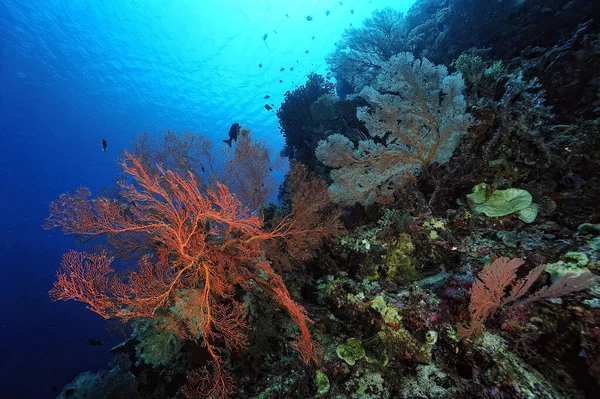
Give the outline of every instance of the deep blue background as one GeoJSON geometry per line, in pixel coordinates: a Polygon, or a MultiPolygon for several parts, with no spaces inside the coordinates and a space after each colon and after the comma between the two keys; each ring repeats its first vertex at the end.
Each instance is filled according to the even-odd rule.
{"type": "Polygon", "coordinates": [[[244,0],[218,1],[191,0],[106,1],[1,0],[0,5],[0,365],[0,396],[10,398],[52,398],[79,372],[105,367],[110,358],[108,351],[120,338],[108,336],[103,320],[79,303],[52,303],[47,295],[63,253],[74,246],[73,237],[65,236],[58,230],[44,231],[42,227],[50,202],[63,192],[85,185],[95,191],[110,184],[117,170],[116,157],[139,132],[161,133],[167,129],[196,131],[219,140],[225,138],[230,124],[235,121],[253,129],[253,136],[267,140],[277,153],[283,147],[275,113],[286,91],[304,83],[309,72],[326,72],[325,55],[332,51],[343,30],[353,23],[356,27],[377,8],[391,6],[405,11],[413,0],[393,1],[305,1],[244,0]],[[104,339],[104,346],[89,346],[88,339],[104,339]],[[108,140],[108,153],[101,151],[101,138],[108,140]],[[263,108],[266,102],[276,104],[270,113],[263,108]]]}

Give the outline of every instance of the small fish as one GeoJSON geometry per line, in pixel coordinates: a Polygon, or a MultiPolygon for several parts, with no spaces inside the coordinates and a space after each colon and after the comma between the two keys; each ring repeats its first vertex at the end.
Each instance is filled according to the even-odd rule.
{"type": "Polygon", "coordinates": [[[352,8],[351,13],[352,14],[354,14],[354,10],[352,8]]]}
{"type": "Polygon", "coordinates": [[[340,5],[344,5],[343,4],[340,0],[339,3],[340,5]]]}
{"type": "Polygon", "coordinates": [[[306,18],[307,21],[312,21],[313,19],[314,18],[310,15],[309,14],[306,18]]]}
{"type": "Polygon", "coordinates": [[[309,50],[306,50],[305,53],[308,54],[309,52],[309,50]]]}
{"type": "Polygon", "coordinates": [[[315,38],[315,36],[312,36],[312,40],[316,39],[315,38]]]}
{"type": "Polygon", "coordinates": [[[282,83],[282,80],[279,80],[279,83],[282,83]]]}
{"type": "Polygon", "coordinates": [[[282,72],[286,70],[284,69],[286,68],[282,67],[280,68],[280,72],[282,72]]]}
{"type": "Polygon", "coordinates": [[[290,67],[290,71],[293,71],[294,69],[294,67],[290,67]]]}
{"type": "Polygon", "coordinates": [[[107,151],[107,143],[105,139],[102,139],[102,149],[105,154],[107,151]]]}
{"type": "Polygon", "coordinates": [[[263,64],[261,63],[258,64],[259,68],[262,68],[263,64]]]}
{"type": "Polygon", "coordinates": [[[287,13],[284,15],[287,15],[285,16],[289,18],[289,16],[287,13]]]}
{"type": "Polygon", "coordinates": [[[266,33],[265,35],[264,33],[263,40],[264,41],[266,41],[268,37],[268,33],[266,33]]]}
{"type": "Polygon", "coordinates": [[[232,147],[232,141],[237,141],[238,134],[240,130],[240,124],[236,122],[231,125],[228,135],[229,135],[229,139],[225,140],[222,141],[227,144],[228,144],[229,147],[232,147]]]}
{"type": "Polygon", "coordinates": [[[199,165],[201,166],[201,170],[204,174],[205,173],[205,169],[203,165],[199,165]]]}
{"type": "Polygon", "coordinates": [[[272,31],[276,34],[277,34],[279,33],[275,30],[272,31]]]}
{"type": "Polygon", "coordinates": [[[351,28],[353,26],[351,22],[349,25],[351,28]]]}
{"type": "Polygon", "coordinates": [[[328,9],[325,14],[327,16],[331,15],[330,14],[330,12],[328,9]]]}
{"type": "Polygon", "coordinates": [[[267,111],[273,110],[272,109],[273,107],[268,104],[264,104],[266,105],[264,106],[267,111]]]}
{"type": "Polygon", "coordinates": [[[95,340],[91,339],[90,338],[89,343],[92,346],[99,346],[103,345],[103,341],[99,340],[95,340]]]}
{"type": "Polygon", "coordinates": [[[266,95],[265,94],[264,99],[269,99],[270,97],[270,95],[266,95]]]}

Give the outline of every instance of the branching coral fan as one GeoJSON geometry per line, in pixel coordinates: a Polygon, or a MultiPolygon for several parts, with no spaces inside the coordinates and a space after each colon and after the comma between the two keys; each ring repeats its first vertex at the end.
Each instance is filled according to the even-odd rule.
{"type": "Polygon", "coordinates": [[[516,281],[509,293],[505,290],[515,281],[518,268],[525,262],[520,258],[512,259],[500,257],[481,271],[471,289],[471,300],[469,308],[471,315],[471,324],[468,328],[459,327],[459,335],[468,339],[471,335],[480,333],[483,328],[486,319],[501,307],[516,301],[523,303],[531,302],[547,298],[553,298],[563,296],[589,287],[595,281],[593,276],[590,272],[577,275],[567,274],[553,284],[540,289],[523,299],[545,269],[545,265],[541,265],[533,269],[526,277],[516,281]]]}
{"type": "MultiPolygon", "coordinates": [[[[120,182],[124,203],[105,198],[88,199],[90,191],[81,187],[75,194],[65,193],[51,204],[46,228],[61,227],[65,233],[93,235],[118,235],[135,233],[141,248],[147,248],[150,241],[154,251],[141,257],[138,270],[129,272],[125,279],[118,277],[111,266],[113,258],[104,253],[88,254],[71,251],[65,255],[55,284],[50,293],[54,300],[77,300],[87,304],[88,308],[106,318],[132,319],[138,317],[156,318],[183,338],[200,340],[212,357],[212,368],[190,373],[190,381],[198,385],[191,390],[206,396],[225,397],[234,385],[224,369],[220,345],[232,350],[246,347],[244,311],[242,304],[233,299],[235,286],[248,290],[257,285],[272,293],[275,300],[285,307],[302,332],[295,345],[305,363],[318,360],[318,348],[311,340],[307,325],[310,321],[303,307],[294,302],[280,276],[274,272],[265,255],[277,248],[291,253],[307,251],[307,246],[337,230],[337,215],[334,211],[322,219],[321,213],[328,204],[326,184],[306,179],[303,170],[297,168],[292,177],[297,194],[292,213],[280,219],[267,230],[262,228],[262,219],[247,210],[225,185],[219,185],[202,193],[192,172],[185,178],[158,166],[158,173],[149,174],[137,158],[127,153],[123,164],[125,173],[133,177],[135,184],[120,182]]],[[[114,242],[131,244],[131,240],[114,242]]]]}
{"type": "Polygon", "coordinates": [[[255,210],[265,203],[277,190],[277,183],[272,175],[272,171],[280,169],[282,165],[281,157],[273,156],[272,151],[265,142],[252,137],[250,129],[242,126],[234,149],[224,146],[221,151],[224,160],[219,160],[214,149],[214,143],[210,138],[201,134],[188,132],[178,133],[169,129],[162,135],[150,135],[146,133],[140,134],[132,143],[132,154],[139,159],[142,166],[151,175],[158,173],[151,165],[161,164],[166,169],[180,175],[185,175],[189,172],[194,173],[201,190],[205,191],[207,187],[214,187],[217,181],[225,185],[238,196],[243,205],[255,210]]]}
{"type": "Polygon", "coordinates": [[[372,82],[383,64],[393,56],[407,49],[406,40],[407,31],[404,14],[389,7],[373,12],[371,17],[364,20],[362,27],[352,27],[345,30],[341,39],[335,44],[336,50],[327,56],[326,60],[338,81],[346,81],[352,84],[357,91],[372,82]]]}
{"type": "Polygon", "coordinates": [[[418,60],[410,53],[401,53],[389,59],[377,77],[376,87],[365,87],[360,94],[370,103],[371,107],[360,107],[357,111],[357,118],[364,122],[372,139],[360,140],[357,146],[348,138],[340,134],[335,134],[320,142],[316,151],[317,158],[332,168],[331,176],[334,182],[330,189],[335,198],[344,204],[384,202],[405,182],[419,173],[421,169],[434,162],[441,164],[448,162],[457,146],[460,138],[472,124],[472,118],[465,113],[466,103],[463,95],[464,83],[460,72],[448,76],[446,66],[440,65],[436,66],[426,59],[418,60]]]}

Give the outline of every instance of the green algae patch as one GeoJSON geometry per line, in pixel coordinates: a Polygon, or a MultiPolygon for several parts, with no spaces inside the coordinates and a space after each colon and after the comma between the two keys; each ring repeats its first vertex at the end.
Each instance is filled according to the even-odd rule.
{"type": "Polygon", "coordinates": [[[316,371],[315,381],[317,388],[317,395],[321,396],[325,394],[329,391],[330,387],[330,383],[328,377],[325,373],[320,370],[316,371]]]}
{"type": "Polygon", "coordinates": [[[385,323],[390,326],[396,326],[400,325],[401,317],[396,309],[387,305],[384,298],[381,295],[374,298],[371,304],[371,308],[375,309],[382,317],[385,323]]]}
{"type": "Polygon", "coordinates": [[[472,193],[467,195],[467,199],[471,208],[476,212],[483,213],[489,217],[499,217],[518,212],[518,217],[526,223],[530,223],[534,221],[537,215],[540,206],[532,203],[532,197],[530,193],[525,190],[513,188],[492,191],[487,184],[482,183],[475,186],[472,193]]]}
{"type": "Polygon", "coordinates": [[[351,366],[355,364],[357,360],[363,359],[365,355],[365,351],[362,345],[361,339],[355,338],[348,338],[345,343],[337,346],[336,350],[337,356],[351,366]]]}

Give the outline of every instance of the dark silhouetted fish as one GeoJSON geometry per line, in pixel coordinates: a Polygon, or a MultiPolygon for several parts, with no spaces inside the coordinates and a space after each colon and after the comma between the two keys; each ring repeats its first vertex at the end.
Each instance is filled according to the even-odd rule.
{"type": "Polygon", "coordinates": [[[263,64],[261,63],[258,64],[259,68],[262,68],[263,64]]]}
{"type": "Polygon", "coordinates": [[[268,104],[264,104],[266,105],[264,106],[267,111],[273,110],[272,109],[273,107],[268,104]]]}
{"type": "Polygon", "coordinates": [[[290,71],[293,71],[294,69],[294,67],[290,67],[290,71]]]}
{"type": "Polygon", "coordinates": [[[309,14],[306,18],[307,21],[312,21],[313,19],[314,18],[310,15],[309,14]]]}
{"type": "Polygon", "coordinates": [[[308,48],[305,52],[307,55],[309,52],[308,48]]]}
{"type": "Polygon", "coordinates": [[[352,14],[354,14],[354,10],[352,8],[351,13],[352,14]]]}
{"type": "Polygon", "coordinates": [[[289,18],[289,16],[287,13],[284,15],[287,15],[285,16],[289,18]]]}
{"type": "Polygon", "coordinates": [[[240,129],[240,124],[236,122],[231,125],[228,135],[230,139],[224,140],[222,141],[227,144],[228,144],[229,147],[232,147],[232,141],[237,141],[237,139],[240,129]]]}
{"type": "Polygon", "coordinates": [[[105,152],[106,154],[107,150],[107,143],[105,139],[102,139],[102,148],[103,152],[105,152]]]}
{"type": "Polygon", "coordinates": [[[91,339],[90,338],[89,343],[92,346],[99,346],[103,345],[103,341],[99,340],[95,340],[91,339]]]}
{"type": "Polygon", "coordinates": [[[270,97],[270,95],[265,95],[264,97],[265,99],[269,99],[270,97]]]}
{"type": "Polygon", "coordinates": [[[312,40],[316,39],[315,38],[315,36],[312,36],[312,40]]]}
{"type": "Polygon", "coordinates": [[[280,71],[284,71],[286,69],[282,67],[281,66],[280,71]]]}
{"type": "Polygon", "coordinates": [[[282,80],[279,80],[279,83],[282,83],[282,80]]]}
{"type": "Polygon", "coordinates": [[[331,15],[330,14],[330,12],[328,9],[325,14],[327,16],[331,15]]]}
{"type": "Polygon", "coordinates": [[[268,37],[268,33],[266,33],[265,35],[264,33],[263,40],[264,41],[266,41],[268,37]]]}

